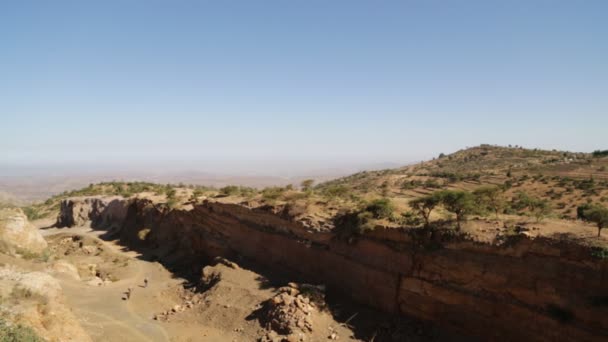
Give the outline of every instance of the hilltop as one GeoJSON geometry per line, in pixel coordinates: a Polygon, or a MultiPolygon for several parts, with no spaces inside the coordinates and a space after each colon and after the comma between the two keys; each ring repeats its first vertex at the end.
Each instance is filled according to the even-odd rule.
{"type": "MultiPolygon", "coordinates": [[[[353,228],[355,232],[380,226],[389,227],[414,227],[424,225],[419,211],[413,210],[411,202],[442,191],[451,191],[473,193],[482,189],[495,188],[500,200],[500,208],[492,211],[484,204],[476,202],[474,208],[466,215],[472,219],[464,225],[464,231],[485,240],[491,240],[502,234],[512,234],[514,229],[535,230],[527,234],[541,235],[561,233],[570,233],[588,240],[593,237],[594,226],[579,220],[579,207],[586,204],[608,206],[608,158],[605,153],[586,153],[481,145],[446,155],[442,154],[431,160],[398,168],[362,172],[316,185],[310,180],[294,185],[268,187],[261,189],[232,185],[219,188],[179,184],[160,184],[141,182],[112,182],[92,184],[85,188],[55,196],[42,203],[24,208],[30,218],[54,217],[59,209],[59,201],[74,196],[118,195],[128,198],[146,198],[176,209],[188,209],[204,200],[230,203],[272,211],[302,222],[315,230],[330,230],[341,225],[340,219],[350,214],[362,214],[353,228]]],[[[438,205],[429,218],[440,227],[449,228],[457,217],[444,206],[438,205]]]]}
{"type": "Polygon", "coordinates": [[[362,196],[380,196],[392,198],[415,198],[439,189],[473,190],[483,185],[503,186],[508,197],[520,191],[527,192],[531,195],[548,199],[559,214],[565,218],[577,218],[570,209],[585,202],[608,202],[608,158],[604,155],[558,151],[551,151],[518,147],[506,147],[486,145],[461,150],[449,155],[441,154],[432,160],[395,169],[363,172],[324,183],[317,187],[326,191],[339,187],[344,187],[362,196]]]}
{"type": "MultiPolygon", "coordinates": [[[[10,217],[17,215],[25,233],[41,232],[47,247],[40,251],[6,247],[0,254],[6,264],[20,264],[20,269],[5,270],[0,284],[14,301],[23,302],[25,308],[34,308],[48,300],[13,290],[30,283],[16,284],[13,278],[44,277],[65,289],[55,305],[72,308],[77,315],[67,318],[74,330],[86,332],[94,340],[120,339],[167,340],[169,336],[202,340],[318,340],[331,339],[352,340],[453,340],[456,335],[528,340],[531,335],[574,340],[603,335],[608,324],[600,314],[607,298],[602,273],[608,259],[608,234],[598,229],[599,223],[607,224],[608,160],[605,151],[591,154],[480,145],[424,162],[392,169],[363,172],[316,185],[310,179],[294,185],[255,188],[233,185],[220,187],[140,182],[104,182],[60,194],[22,209],[40,230],[34,231],[18,209],[3,209],[10,217]],[[577,291],[581,278],[585,278],[586,291],[577,291]],[[147,291],[147,278],[154,280],[147,291]]],[[[41,336],[60,334],[36,323],[49,318],[45,310],[27,319],[8,317],[23,334],[31,334],[30,327],[41,336]]]]}

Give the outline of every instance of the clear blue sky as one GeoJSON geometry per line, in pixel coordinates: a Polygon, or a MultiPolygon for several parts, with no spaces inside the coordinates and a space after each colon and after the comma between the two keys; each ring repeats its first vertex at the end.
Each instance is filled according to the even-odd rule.
{"type": "Polygon", "coordinates": [[[608,146],[608,1],[405,1],[357,0],[287,1],[33,1],[0,1],[0,153],[5,162],[45,162],[178,160],[327,161],[359,160],[369,162],[414,160],[483,143],[589,151],[608,146]]]}

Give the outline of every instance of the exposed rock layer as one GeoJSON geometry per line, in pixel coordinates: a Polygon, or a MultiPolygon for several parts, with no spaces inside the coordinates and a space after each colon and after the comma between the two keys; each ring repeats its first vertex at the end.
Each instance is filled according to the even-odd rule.
{"type": "MultiPolygon", "coordinates": [[[[327,284],[330,289],[337,289],[360,302],[390,313],[403,314],[434,321],[445,327],[488,340],[585,341],[601,341],[608,337],[608,262],[592,257],[589,249],[575,244],[543,238],[531,239],[521,235],[498,247],[447,236],[431,241],[420,234],[420,230],[379,229],[359,237],[351,243],[338,238],[331,232],[316,232],[286,217],[237,205],[208,202],[196,206],[191,210],[172,210],[145,200],[130,201],[120,234],[122,242],[131,246],[163,247],[166,252],[162,257],[174,259],[211,258],[218,256],[233,258],[242,255],[272,269],[297,275],[307,282],[327,284]]],[[[92,220],[107,220],[108,213],[95,211],[92,220]]],[[[65,221],[75,211],[62,212],[65,221]]]]}
{"type": "Polygon", "coordinates": [[[94,227],[102,227],[107,228],[114,223],[119,224],[123,221],[126,213],[126,203],[122,197],[114,196],[108,197],[98,196],[92,197],[74,197],[62,201],[60,205],[60,213],[57,219],[56,227],[65,227],[80,226],[90,221],[94,227]]]}

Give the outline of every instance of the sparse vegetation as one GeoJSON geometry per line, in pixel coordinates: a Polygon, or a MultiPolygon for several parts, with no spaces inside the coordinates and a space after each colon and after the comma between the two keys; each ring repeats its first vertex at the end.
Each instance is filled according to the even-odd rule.
{"type": "Polygon", "coordinates": [[[608,208],[604,207],[600,205],[593,205],[587,204],[578,207],[577,210],[578,217],[586,221],[596,224],[598,231],[598,237],[602,236],[601,235],[601,230],[607,226],[608,226],[608,208]]]}
{"type": "Polygon", "coordinates": [[[608,156],[608,150],[596,150],[592,153],[593,157],[594,157],[600,158],[598,157],[604,157],[608,156]]]}
{"type": "Polygon", "coordinates": [[[394,206],[390,199],[386,198],[382,198],[380,199],[376,199],[371,202],[366,206],[365,211],[371,213],[373,218],[378,219],[389,219],[393,218],[393,214],[395,210],[394,206]]]}
{"type": "Polygon", "coordinates": [[[202,196],[213,200],[235,202],[245,200],[248,205],[284,205],[298,209],[298,216],[314,213],[324,219],[334,217],[340,212],[356,212],[362,214],[359,221],[368,228],[380,224],[394,227],[398,225],[433,227],[443,226],[452,217],[457,229],[472,215],[493,216],[499,221],[502,215],[532,216],[538,222],[550,216],[566,220],[581,217],[576,208],[587,202],[600,204],[608,202],[608,181],[603,173],[608,165],[608,160],[603,158],[592,159],[592,154],[505,147],[482,145],[447,155],[443,154],[434,160],[400,168],[362,172],[316,185],[312,179],[303,180],[298,186],[269,187],[262,190],[235,185],[228,185],[218,189],[208,187],[137,182],[111,182],[96,184],[51,198],[43,204],[23,208],[31,219],[44,217],[57,208],[60,200],[68,196],[89,195],[112,195],[135,196],[143,192],[165,197],[168,205],[174,209],[186,199],[195,204],[202,196]]]}
{"type": "Polygon", "coordinates": [[[330,199],[334,199],[342,197],[344,197],[350,192],[350,188],[344,185],[333,185],[323,190],[323,195],[330,199]]]}
{"type": "Polygon", "coordinates": [[[225,196],[234,196],[240,193],[240,188],[237,186],[233,185],[229,185],[219,189],[219,191],[220,195],[225,196]]]}
{"type": "Polygon", "coordinates": [[[267,187],[262,190],[262,198],[267,201],[275,201],[279,199],[285,192],[285,189],[281,187],[267,187]]]}
{"type": "MultiPolygon", "coordinates": [[[[56,214],[59,209],[59,203],[63,200],[70,197],[85,196],[95,196],[99,195],[110,196],[118,195],[127,197],[146,192],[158,195],[166,195],[169,199],[175,195],[174,191],[179,185],[165,184],[159,184],[147,182],[123,182],[114,181],[110,182],[104,182],[96,184],[91,184],[81,189],[63,192],[48,199],[42,203],[38,203],[23,207],[21,208],[30,220],[34,220],[48,217],[56,214]]],[[[188,186],[182,184],[182,187],[190,187],[201,194],[207,192],[214,191],[214,188],[203,186],[188,186]]],[[[177,199],[168,201],[173,205],[177,205],[177,199]]]]}
{"type": "Polygon", "coordinates": [[[445,190],[438,195],[440,196],[442,205],[449,211],[455,214],[456,218],[457,227],[458,231],[461,227],[461,222],[465,220],[467,216],[474,212],[475,208],[473,195],[470,193],[465,191],[449,190],[445,190]]]}
{"type": "Polygon", "coordinates": [[[44,340],[36,334],[34,330],[29,327],[19,324],[12,324],[7,322],[3,319],[0,319],[0,341],[5,342],[44,342],[44,340]]]}
{"type": "Polygon", "coordinates": [[[484,209],[484,211],[488,210],[494,212],[497,220],[499,217],[499,213],[503,208],[505,204],[505,201],[503,197],[503,192],[501,188],[497,186],[488,185],[475,189],[473,193],[475,196],[478,207],[484,209]]]}
{"type": "Polygon", "coordinates": [[[373,214],[367,211],[355,211],[353,212],[349,212],[337,215],[334,219],[335,233],[338,237],[349,239],[361,235],[366,231],[371,230],[374,228],[373,214]]]}
{"type": "Polygon", "coordinates": [[[532,214],[536,219],[537,223],[541,221],[549,215],[552,211],[549,201],[546,199],[540,199],[534,198],[529,204],[529,208],[532,214]]]}
{"type": "Polygon", "coordinates": [[[550,214],[551,214],[552,210],[551,206],[548,200],[530,196],[526,192],[520,191],[513,198],[511,202],[511,209],[520,212],[523,210],[526,210],[537,219],[537,222],[539,222],[550,214]]]}
{"type": "Polygon", "coordinates": [[[420,197],[409,202],[410,207],[419,215],[424,219],[425,227],[430,227],[430,217],[431,213],[441,202],[441,198],[438,193],[434,193],[423,197],[420,197]]]}

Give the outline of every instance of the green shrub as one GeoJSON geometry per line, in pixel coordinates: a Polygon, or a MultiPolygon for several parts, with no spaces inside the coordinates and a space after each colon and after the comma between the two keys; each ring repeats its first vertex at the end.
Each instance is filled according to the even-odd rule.
{"type": "Polygon", "coordinates": [[[285,190],[284,188],[280,187],[267,187],[262,190],[262,198],[268,201],[274,201],[278,199],[284,194],[285,190]]]}
{"type": "Polygon", "coordinates": [[[423,183],[421,181],[417,180],[411,180],[407,181],[407,180],[403,182],[401,186],[401,189],[405,190],[412,189],[422,186],[423,183]]]}
{"type": "Polygon", "coordinates": [[[422,218],[413,211],[407,211],[403,213],[402,212],[401,217],[402,223],[409,226],[418,226],[422,224],[423,222],[422,218]]]}
{"type": "Polygon", "coordinates": [[[324,189],[323,194],[327,197],[331,199],[333,199],[343,197],[349,193],[351,189],[347,186],[343,185],[334,185],[324,189]]]}
{"type": "Polygon", "coordinates": [[[219,189],[220,194],[224,196],[235,196],[239,194],[240,192],[240,188],[237,186],[233,185],[229,185],[219,189]]]}
{"type": "Polygon", "coordinates": [[[424,182],[424,186],[425,188],[436,189],[441,188],[441,185],[437,180],[430,178],[424,182]]]}
{"type": "Polygon", "coordinates": [[[175,197],[169,197],[166,203],[169,208],[173,209],[177,208],[179,202],[178,201],[175,197]]]}
{"type": "Polygon", "coordinates": [[[245,187],[241,186],[240,189],[240,195],[244,197],[251,197],[257,194],[258,193],[257,189],[250,187],[245,187]]]}
{"type": "Polygon", "coordinates": [[[430,227],[430,217],[431,213],[435,208],[441,202],[441,198],[438,191],[434,193],[426,196],[417,198],[413,200],[408,203],[411,208],[423,219],[426,227],[430,227]]]}
{"type": "Polygon", "coordinates": [[[171,187],[167,187],[165,191],[165,194],[168,199],[170,199],[175,198],[176,194],[176,190],[175,189],[171,187]]]}
{"type": "Polygon", "coordinates": [[[587,220],[586,213],[588,210],[592,208],[592,205],[590,203],[586,203],[577,207],[577,219],[583,220],[587,220]]]}
{"type": "Polygon", "coordinates": [[[370,212],[373,218],[378,219],[388,219],[392,218],[395,208],[390,199],[386,198],[376,199],[371,202],[366,206],[365,211],[370,212]]]}
{"type": "Polygon", "coordinates": [[[577,217],[581,218],[586,221],[590,222],[595,223],[598,229],[598,237],[600,237],[602,229],[608,226],[608,208],[596,204],[596,205],[585,204],[577,208],[577,217]]]}
{"type": "Polygon", "coordinates": [[[537,222],[539,222],[546,217],[551,213],[552,209],[548,200],[544,199],[534,199],[530,202],[529,207],[530,211],[535,218],[536,218],[537,222]]]}
{"type": "Polygon", "coordinates": [[[195,188],[192,194],[193,197],[196,198],[197,198],[203,195],[204,193],[204,191],[203,190],[199,188],[195,188]]]}
{"type": "Polygon", "coordinates": [[[466,191],[454,190],[446,190],[440,192],[439,196],[441,200],[441,204],[445,207],[445,209],[455,214],[456,215],[457,229],[459,230],[461,226],[461,222],[465,220],[467,216],[473,213],[476,209],[475,205],[474,196],[470,193],[466,191]]]}
{"type": "Polygon", "coordinates": [[[549,200],[529,196],[528,194],[522,191],[518,191],[512,199],[510,205],[510,212],[517,212],[521,214],[523,210],[528,210],[529,214],[533,215],[536,219],[538,223],[539,222],[546,217],[551,214],[552,210],[549,200]]]}
{"type": "Polygon", "coordinates": [[[28,260],[32,260],[40,258],[41,255],[37,253],[29,251],[30,250],[25,249],[17,248],[17,253],[22,256],[23,259],[28,260]]]}
{"type": "Polygon", "coordinates": [[[591,255],[596,258],[601,259],[608,259],[608,248],[597,247],[593,247],[592,249],[591,247],[591,255]]]}
{"type": "Polygon", "coordinates": [[[36,220],[45,217],[44,213],[40,207],[38,206],[29,206],[27,207],[22,207],[23,212],[24,212],[28,219],[29,220],[36,220]]]}
{"type": "Polygon", "coordinates": [[[348,239],[364,234],[367,230],[373,230],[374,226],[373,214],[371,212],[363,211],[356,211],[342,214],[336,216],[333,221],[335,227],[334,232],[338,237],[348,239]]]}
{"type": "Polygon", "coordinates": [[[18,324],[10,324],[0,318],[0,341],[5,342],[44,342],[44,340],[36,334],[34,330],[29,327],[18,324]]]}
{"type": "Polygon", "coordinates": [[[300,184],[302,191],[307,191],[311,190],[314,183],[314,180],[312,179],[307,179],[303,181],[300,184]]]}
{"type": "Polygon", "coordinates": [[[500,212],[504,206],[505,202],[503,196],[503,191],[501,187],[488,185],[480,187],[474,190],[473,194],[475,198],[476,203],[479,209],[484,212],[490,211],[495,213],[497,220],[500,212]]]}
{"type": "Polygon", "coordinates": [[[592,153],[593,157],[603,157],[608,156],[608,150],[596,150],[592,153]]]}

